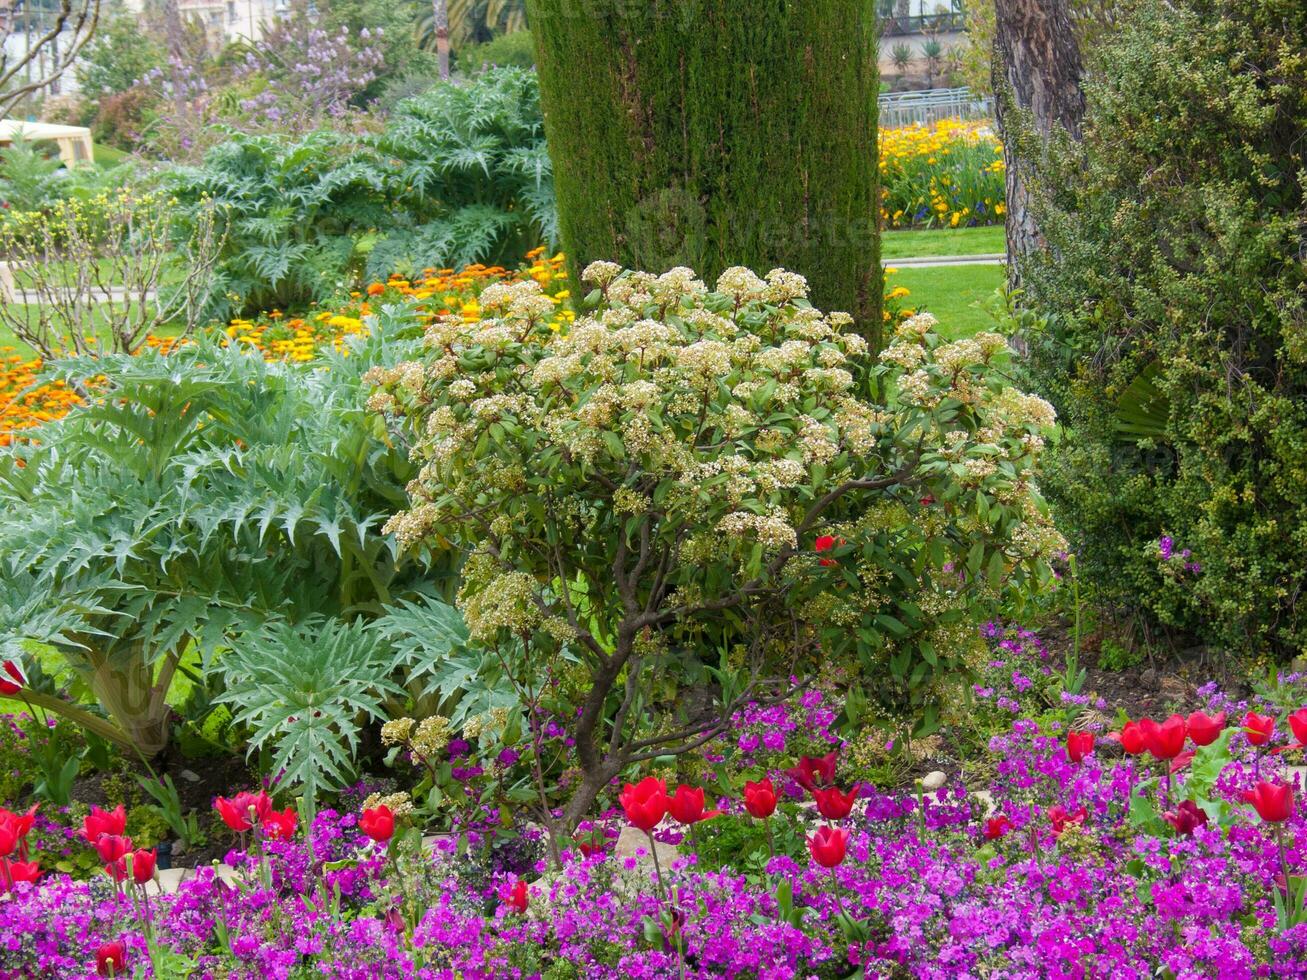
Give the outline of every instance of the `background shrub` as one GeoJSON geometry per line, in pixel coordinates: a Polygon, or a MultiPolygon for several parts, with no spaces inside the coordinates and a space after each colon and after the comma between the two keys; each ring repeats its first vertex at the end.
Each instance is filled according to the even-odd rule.
{"type": "Polygon", "coordinates": [[[372,145],[397,167],[388,184],[393,220],[368,257],[368,274],[380,278],[392,271],[415,272],[429,265],[458,267],[474,262],[512,265],[540,242],[553,243],[557,237],[552,170],[546,148],[537,79],[533,71],[515,68],[487,70],[466,84],[438,84],[421,96],[400,103],[372,145]]]}
{"type": "Polygon", "coordinates": [[[531,69],[535,63],[534,38],[528,29],[497,36],[486,42],[462,47],[457,54],[459,67],[465,72],[473,73],[491,66],[512,66],[531,69]]]}
{"type": "Polygon", "coordinates": [[[1060,150],[1044,189],[1041,220],[1050,246],[1023,269],[1031,303],[1050,315],[1029,339],[1032,377],[1072,427],[1051,458],[1046,487],[1082,551],[1082,567],[1108,600],[1148,624],[1170,626],[1232,648],[1297,652],[1307,646],[1307,564],[1307,307],[1304,223],[1307,190],[1307,8],[1294,0],[1191,0],[1176,4],[1147,0],[1097,49],[1083,147],[1060,150]]]}
{"type": "Polygon", "coordinates": [[[207,153],[201,166],[177,168],[166,178],[182,203],[183,216],[195,216],[212,202],[228,216],[225,253],[209,290],[206,309],[215,320],[273,309],[301,308],[346,290],[364,274],[382,278],[392,271],[415,273],[426,267],[458,267],[475,262],[513,264],[533,246],[557,238],[551,166],[545,147],[535,73],[520,69],[492,69],[466,84],[439,83],[422,96],[401,101],[380,133],[354,136],[323,129],[290,142],[282,135],[250,135],[235,131],[207,153]]]}

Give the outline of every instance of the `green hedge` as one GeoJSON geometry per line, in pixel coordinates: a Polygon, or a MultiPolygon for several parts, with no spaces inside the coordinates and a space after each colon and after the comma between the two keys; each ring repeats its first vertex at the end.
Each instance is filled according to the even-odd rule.
{"type": "Polygon", "coordinates": [[[1024,269],[1030,304],[1050,317],[1031,337],[1030,371],[1070,428],[1053,457],[1045,488],[1083,551],[1082,566],[1106,600],[1143,623],[1234,650],[1286,654],[1307,648],[1307,562],[1307,218],[1307,6],[1299,0],[1145,0],[1096,52],[1083,147],[1062,150],[1049,173],[1041,216],[1049,247],[1024,269]],[[1165,558],[1164,536],[1173,542],[1173,557],[1165,558]]]}

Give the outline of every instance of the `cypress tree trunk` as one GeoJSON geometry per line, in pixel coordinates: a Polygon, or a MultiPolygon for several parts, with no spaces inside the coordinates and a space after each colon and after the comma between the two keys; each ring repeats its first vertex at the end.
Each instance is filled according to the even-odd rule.
{"type": "Polygon", "coordinates": [[[1059,130],[1079,140],[1086,103],[1081,85],[1082,63],[1066,0],[995,0],[995,53],[993,65],[996,115],[1005,148],[1008,268],[1009,282],[1013,289],[1020,285],[1020,260],[1043,245],[1031,204],[1031,182],[1037,171],[1039,151],[1059,130]]]}
{"type": "Polygon", "coordinates": [[[711,285],[725,268],[743,264],[762,274],[779,265],[808,277],[814,306],[851,313],[870,341],[878,345],[882,329],[876,115],[878,89],[877,42],[872,3],[858,0],[527,0],[529,19],[536,41],[542,100],[564,241],[573,273],[600,258],[656,273],[680,264],[693,268],[711,285]]]}

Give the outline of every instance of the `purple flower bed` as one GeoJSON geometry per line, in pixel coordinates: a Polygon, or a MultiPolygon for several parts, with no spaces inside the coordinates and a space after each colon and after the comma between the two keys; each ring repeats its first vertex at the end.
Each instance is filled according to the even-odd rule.
{"type": "MultiPolygon", "coordinates": [[[[958,781],[938,793],[882,791],[838,781],[858,746],[788,768],[777,763],[796,741],[829,746],[834,713],[815,692],[785,710],[746,711],[720,763],[754,782],[716,802],[688,788],[674,794],[653,778],[631,788],[556,871],[540,860],[514,871],[484,857],[492,841],[483,829],[425,847],[402,815],[321,810],[305,835],[291,812],[261,811],[269,829],[241,835],[251,847],[228,856],[238,875],[230,882],[203,868],[168,896],[102,875],[85,882],[58,875],[10,885],[0,907],[0,976],[393,977],[451,978],[860,977],[1245,978],[1307,976],[1302,874],[1307,825],[1292,799],[1304,787],[1284,768],[1307,725],[1307,712],[1268,720],[1268,701],[1234,702],[1209,686],[1187,719],[1132,723],[1121,732],[1068,731],[1056,721],[1020,716],[989,742],[989,800],[971,794],[958,781]],[[655,865],[628,841],[636,826],[680,845],[675,858],[655,865]],[[629,822],[627,845],[619,855],[612,839],[629,822]],[[847,797],[830,786],[859,790],[847,817],[847,797]]],[[[997,697],[1020,698],[1045,656],[1035,637],[1027,634],[999,641],[988,682],[997,697]]],[[[253,796],[223,818],[255,817],[253,796]]]]}

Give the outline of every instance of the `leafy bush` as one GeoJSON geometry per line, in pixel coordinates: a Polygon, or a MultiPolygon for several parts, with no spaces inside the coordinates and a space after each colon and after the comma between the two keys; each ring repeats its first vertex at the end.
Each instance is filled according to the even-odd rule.
{"type": "Polygon", "coordinates": [[[1023,270],[1031,304],[1048,315],[1044,327],[1030,332],[1032,378],[1072,427],[1049,462],[1049,497],[1075,532],[1082,568],[1108,602],[1150,626],[1175,629],[1230,648],[1289,653],[1307,647],[1307,568],[1301,558],[1307,530],[1307,290],[1302,224],[1307,195],[1301,136],[1307,124],[1307,8],[1291,0],[1193,0],[1171,5],[1151,0],[1140,5],[1099,50],[1089,86],[1084,144],[1058,153],[1042,195],[1041,222],[1050,247],[1023,270]]]}
{"type": "Polygon", "coordinates": [[[390,679],[396,672],[395,656],[376,631],[367,629],[362,619],[325,621],[314,616],[295,625],[277,621],[243,634],[222,662],[229,689],[218,699],[233,706],[235,721],[252,729],[250,750],[270,750],[270,764],[264,769],[278,774],[284,785],[301,788],[310,807],[321,791],[340,788],[350,776],[363,720],[381,721],[386,697],[402,695],[402,690],[390,679]]]}
{"type": "Polygon", "coordinates": [[[413,274],[428,266],[460,266],[474,262],[511,263],[541,241],[552,242],[557,235],[552,180],[534,74],[517,69],[487,71],[467,85],[440,83],[423,96],[401,102],[381,134],[353,137],[322,129],[289,143],[283,136],[251,136],[235,132],[206,155],[203,166],[180,168],[168,178],[189,216],[211,202],[229,213],[229,232],[224,257],[209,291],[207,310],[213,318],[304,306],[341,292],[364,274],[383,278],[393,270],[413,274]]]}
{"type": "Polygon", "coordinates": [[[885,701],[921,709],[941,692],[937,683],[962,667],[975,620],[1004,595],[1047,575],[1046,555],[1062,542],[1047,522],[1032,481],[1049,406],[1003,385],[988,363],[1006,344],[996,334],[945,344],[924,314],[904,323],[874,370],[846,314],[823,315],[806,304],[803,278],[776,269],[765,282],[744,269],[729,270],[711,292],[685,268],[656,277],[597,262],[587,272],[599,308],[564,332],[549,329],[553,306],[533,282],[488,287],[481,295],[482,322],[443,316],[428,328],[426,360],[372,373],[382,387],[371,403],[380,410],[411,410],[419,476],[409,486],[411,503],[390,525],[408,547],[446,540],[467,553],[460,599],[473,639],[499,650],[528,709],[538,703],[569,722],[583,776],[572,786],[562,820],[568,830],[627,765],[691,750],[727,727],[742,700],[786,697],[790,678],[848,663],[885,701]],[[896,394],[884,406],[857,393],[853,374],[873,373],[896,394]]]}
{"type": "Polygon", "coordinates": [[[363,260],[359,239],[363,231],[388,223],[387,166],[362,141],[323,129],[291,142],[280,136],[251,136],[232,131],[225,141],[208,152],[202,166],[178,168],[166,177],[191,220],[213,203],[227,216],[227,238],[221,262],[211,282],[205,308],[212,318],[225,320],[235,313],[303,306],[346,288],[361,275],[363,260]]]}
{"type": "Polygon", "coordinates": [[[535,60],[534,40],[529,30],[520,30],[498,36],[484,43],[466,46],[458,49],[458,65],[464,72],[473,73],[492,66],[512,66],[528,69],[534,66],[535,60]]]}
{"type": "Polygon", "coordinates": [[[404,223],[394,221],[368,257],[368,274],[377,278],[393,271],[414,272],[431,265],[459,266],[473,262],[512,263],[540,242],[555,242],[557,234],[551,163],[546,148],[535,73],[517,68],[486,71],[465,85],[438,84],[424,95],[401,103],[374,144],[379,153],[399,163],[391,184],[394,204],[404,223]]]}
{"type": "Polygon", "coordinates": [[[110,721],[97,730],[148,754],[169,741],[169,683],[192,648],[207,666],[242,632],[262,629],[271,619],[297,623],[313,615],[348,618],[377,615],[388,602],[413,595],[420,567],[404,562],[378,530],[383,516],[403,500],[400,489],[412,471],[399,450],[375,438],[376,426],[364,417],[360,377],[369,366],[391,364],[405,347],[396,337],[413,322],[399,313],[343,355],[325,354],[321,369],[264,362],[260,356],[202,341],[163,355],[156,352],[65,362],[60,370],[72,382],[97,372],[103,379],[93,402],[0,456],[0,595],[30,595],[33,600],[0,602],[7,642],[28,638],[54,644],[110,721]]]}

